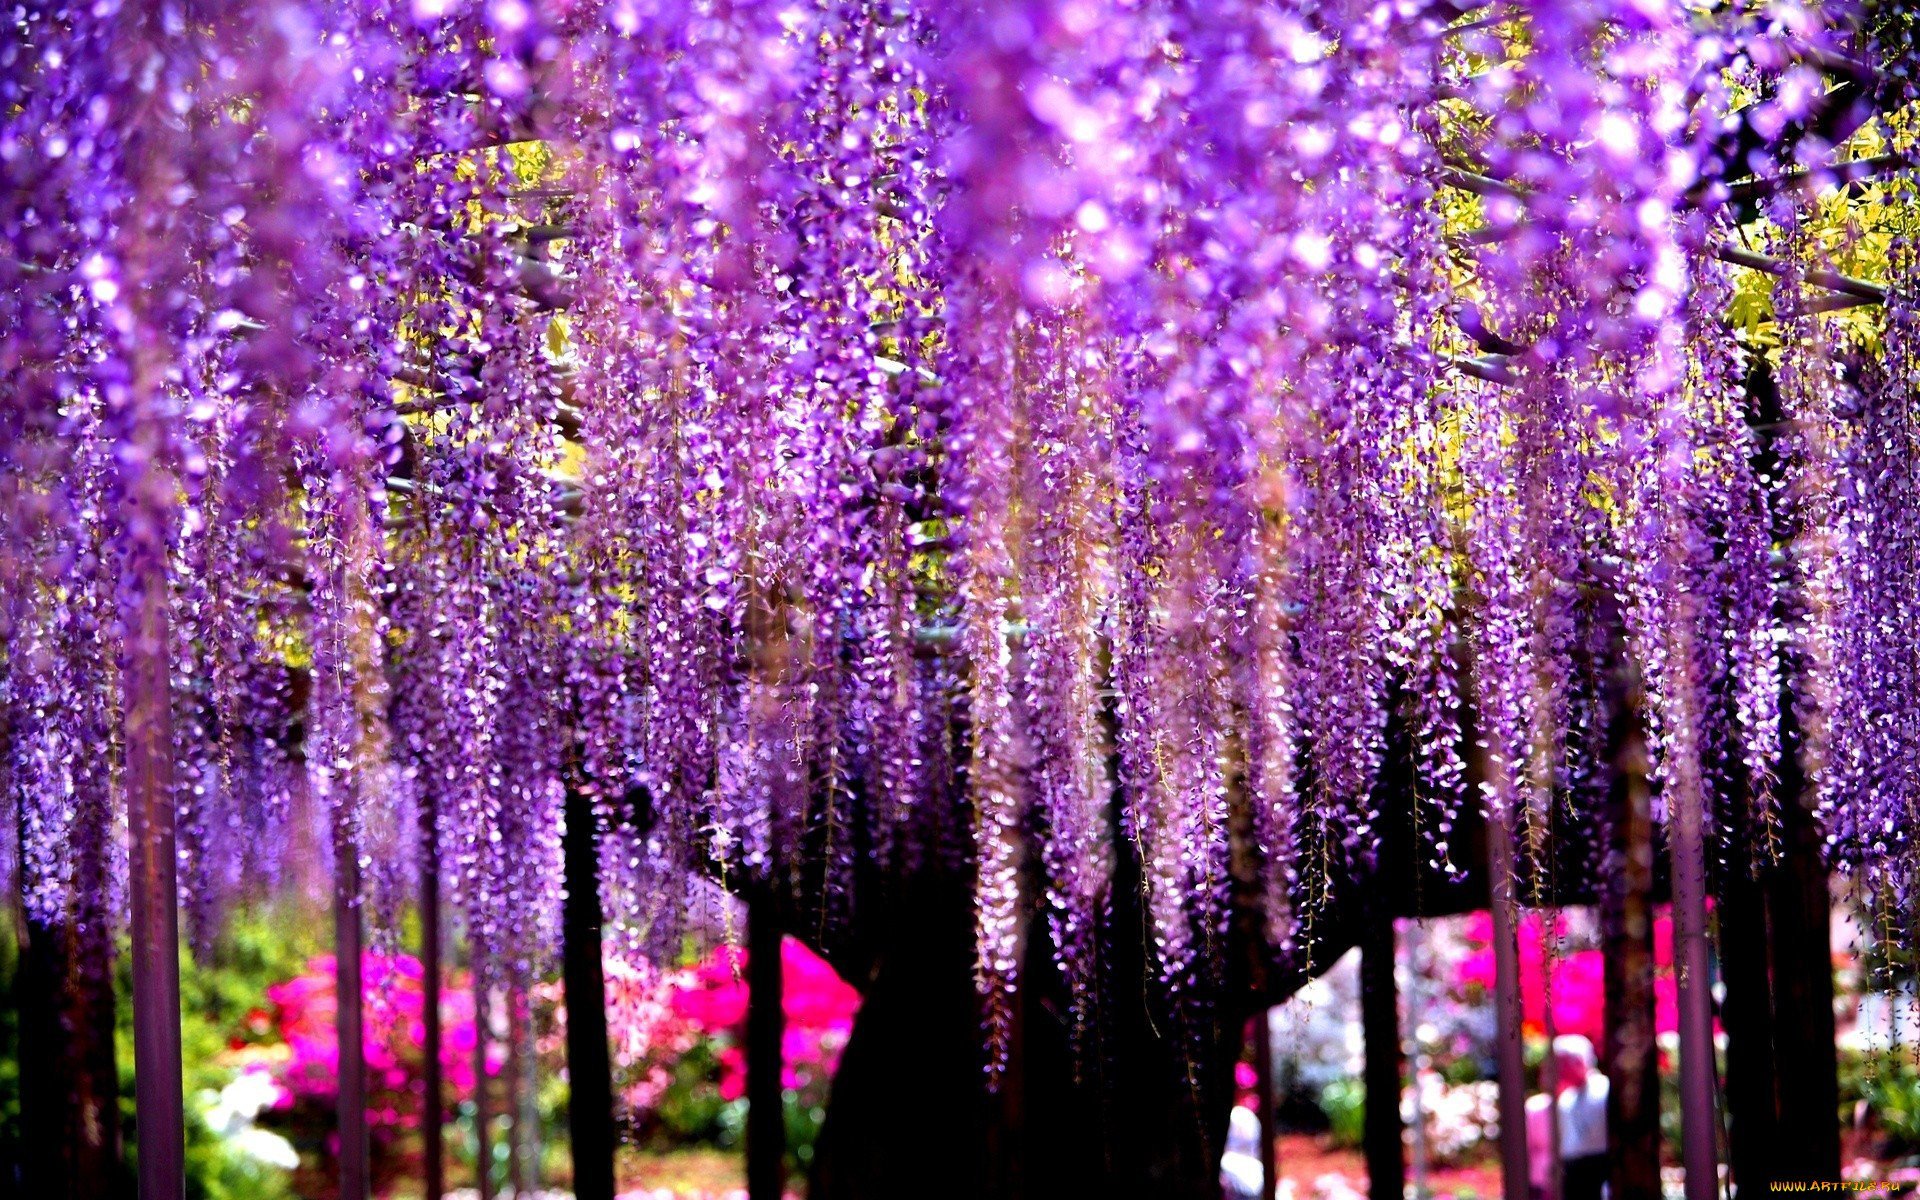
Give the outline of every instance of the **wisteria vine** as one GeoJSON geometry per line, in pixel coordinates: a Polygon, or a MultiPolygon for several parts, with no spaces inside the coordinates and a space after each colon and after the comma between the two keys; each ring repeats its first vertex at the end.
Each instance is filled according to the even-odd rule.
{"type": "Polygon", "coordinates": [[[1900,911],[1913,904],[1920,598],[1912,250],[1898,248],[1881,291],[1835,291],[1813,199],[1862,121],[1826,80],[1874,78],[1901,49],[1849,8],[1529,0],[1500,11],[1443,2],[1184,3],[1179,0],[599,2],[274,0],[190,5],[16,6],[0,54],[0,373],[0,770],[11,802],[6,864],[37,921],[119,908],[127,715],[147,634],[162,627],[183,901],[201,929],[319,845],[359,858],[372,896],[403,893],[423,812],[468,926],[496,954],[525,963],[552,940],[566,795],[591,797],[610,905],[632,937],[670,948],[712,883],[788,896],[831,941],[917,871],[972,874],[991,1063],[1004,1054],[1030,936],[1051,943],[1082,1024],[1093,1021],[1101,926],[1120,859],[1137,858],[1156,967],[1178,1012],[1203,1003],[1221,962],[1246,850],[1271,942],[1309,953],[1336,890],[1372,870],[1390,787],[1410,787],[1429,870],[1455,871],[1462,815],[1481,804],[1540,854],[1559,808],[1587,802],[1603,745],[1588,659],[1596,604],[1617,604],[1642,686],[1662,805],[1703,813],[1730,868],[1774,852],[1784,705],[1806,735],[1830,849],[1900,911]],[[1753,271],[1774,285],[1770,343],[1729,318],[1753,271]],[[1888,299],[1870,339],[1834,335],[1834,297],[1888,299]],[[1777,380],[1785,420],[1763,431],[1747,385],[1762,366],[1777,380]],[[1416,746],[1410,777],[1383,780],[1396,736],[1416,746]]]}

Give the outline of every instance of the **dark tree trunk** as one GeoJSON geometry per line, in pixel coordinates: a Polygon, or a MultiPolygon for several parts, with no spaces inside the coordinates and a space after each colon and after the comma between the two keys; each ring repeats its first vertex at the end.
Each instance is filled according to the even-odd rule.
{"type": "MultiPolygon", "coordinates": [[[[1225,923],[1207,957],[1217,972],[1184,982],[1171,999],[1153,958],[1154,931],[1146,909],[1139,847],[1110,813],[1109,843],[1114,867],[1091,943],[1095,956],[1091,993],[1077,1012],[1057,964],[1044,909],[1030,909],[1009,1054],[997,1093],[990,1091],[981,1049],[981,1002],[974,985],[975,935],[972,878],[934,862],[887,884],[885,903],[860,914],[858,944],[826,955],[864,997],[836,1076],[810,1179],[809,1200],[865,1200],[908,1195],[936,1200],[1020,1200],[1077,1196],[1150,1197],[1156,1200],[1219,1200],[1220,1168],[1249,1017],[1264,1036],[1264,1014],[1353,947],[1366,908],[1381,915],[1458,912],[1484,904],[1488,875],[1473,861],[1465,880],[1426,865],[1414,848],[1404,738],[1392,734],[1381,800],[1396,815],[1382,825],[1382,844],[1359,879],[1339,872],[1338,900],[1316,914],[1311,941],[1278,953],[1268,941],[1259,860],[1245,793],[1232,788],[1229,821],[1231,894],[1225,923]],[[912,1103],[903,1103],[900,1088],[906,1070],[914,1081],[912,1103]]],[[[813,944],[820,922],[787,914],[789,931],[813,944]]],[[[1478,843],[1479,819],[1471,813],[1456,831],[1459,844],[1478,843]]],[[[1036,897],[1040,884],[1029,873],[1026,894],[1036,897]]],[[[956,804],[963,833],[968,809],[956,804]]]]}
{"type": "Polygon", "coordinates": [[[1720,1016],[1727,1036],[1726,1083],[1729,1153],[1734,1186],[1741,1194],[1764,1195],[1776,1174],[1775,1159],[1782,1138],[1776,1115],[1775,1033],[1771,999],[1766,906],[1761,881],[1735,863],[1726,873],[1717,914],[1722,972],[1725,990],[1720,1016]]]}
{"type": "Polygon", "coordinates": [[[48,924],[26,919],[17,980],[22,1174],[20,1195],[55,1200],[107,1200],[125,1193],[120,1156],[117,1070],[114,1051],[113,945],[104,932],[109,926],[97,916],[84,930],[76,924],[48,924]]]}
{"type": "Polygon", "coordinates": [[[1827,877],[1814,822],[1803,806],[1797,771],[1783,779],[1782,855],[1756,878],[1736,869],[1725,882],[1719,917],[1726,994],[1721,1016],[1728,1035],[1727,1078],[1730,1153],[1736,1187],[1743,1193],[1765,1194],[1773,1181],[1836,1178],[1839,1167],[1838,1098],[1827,877]]]}
{"type": "Polygon", "coordinates": [[[1795,735],[1779,782],[1785,854],[1768,881],[1768,901],[1774,959],[1774,1000],[1780,1131],[1775,1169],[1784,1180],[1838,1180],[1840,1168],[1839,1106],[1831,930],[1831,899],[1818,826],[1810,809],[1811,798],[1799,765],[1795,735]]]}
{"type": "Polygon", "coordinates": [[[1394,923],[1390,914],[1371,917],[1361,949],[1361,1013],[1364,1041],[1364,1144],[1371,1200],[1401,1200],[1405,1193],[1406,1177],[1403,1126],[1400,1110],[1402,1079],[1402,1051],[1396,983],[1394,923]]]}
{"type": "Polygon", "coordinates": [[[1661,1199],[1658,1052],[1656,1044],[1653,921],[1654,853],[1645,743],[1633,705],[1625,704],[1615,711],[1612,760],[1616,767],[1611,790],[1608,865],[1600,899],[1604,945],[1605,1039],[1600,1051],[1609,1082],[1608,1113],[1611,1200],[1657,1200],[1661,1199]]]}
{"type": "Polygon", "coordinates": [[[985,1154],[988,1106],[979,1051],[979,1010],[972,978],[973,934],[971,896],[964,884],[930,880],[916,897],[902,901],[896,934],[881,948],[869,978],[852,980],[865,992],[862,1004],[833,1081],[831,1102],[815,1150],[809,1200],[860,1200],[871,1197],[915,1195],[930,1200],[974,1200],[987,1194],[985,1154]],[[904,1103],[900,1085],[911,1073],[912,1101],[904,1103]]]}
{"type": "Polygon", "coordinates": [[[566,891],[563,912],[563,977],[567,1014],[566,1045],[570,1088],[569,1117],[576,1200],[613,1200],[615,1139],[611,1069],[605,1001],[597,835],[591,797],[576,787],[567,792],[563,849],[566,891]]]}
{"type": "MultiPolygon", "coordinates": [[[[1779,1179],[1804,1181],[1840,1178],[1839,1102],[1831,931],[1832,903],[1821,832],[1813,814],[1814,796],[1805,772],[1805,741],[1793,692],[1807,676],[1809,664],[1789,656],[1781,700],[1784,738],[1777,792],[1782,829],[1782,858],[1766,875],[1765,886],[1771,953],[1778,1127],[1781,1132],[1773,1165],[1779,1179]]],[[[1756,355],[1747,382],[1750,418],[1761,429],[1756,468],[1776,479],[1782,467],[1776,444],[1786,411],[1766,357],[1756,355]]],[[[1798,534],[1789,515],[1776,513],[1774,537],[1789,545],[1798,534]]]]}
{"type": "Polygon", "coordinates": [[[785,1186],[785,1134],[782,1094],[784,1016],[782,986],[781,931],[768,898],[753,901],[748,908],[748,971],[749,1001],[746,1036],[747,1094],[748,1103],[746,1137],[748,1200],[780,1200],[785,1186]]]}
{"type": "MultiPolygon", "coordinates": [[[[908,1195],[944,1200],[1018,1200],[1072,1196],[1152,1197],[1156,1200],[1218,1200],[1220,1163],[1248,1017],[1295,990],[1307,975],[1291,964],[1255,984],[1243,975],[1205,983],[1207,1003],[1170,1013],[1148,962],[1152,934],[1142,908],[1137,866],[1123,853],[1097,939],[1101,956],[1086,1045],[1075,1048],[1067,994],[1041,921],[1032,922],[1016,1007],[1013,1051],[997,1095],[988,1091],[980,1047],[981,1003],[973,985],[974,933],[971,893],[964,881],[928,875],[893,903],[868,969],[853,979],[866,995],[836,1076],[811,1178],[810,1200],[857,1200],[908,1195]],[[902,1103],[901,1079],[911,1070],[914,1102],[902,1103]]],[[[1351,943],[1351,931],[1329,919],[1313,961],[1317,968],[1336,962],[1351,943]]],[[[1264,954],[1237,937],[1229,961],[1264,954]]]]}
{"type": "MultiPolygon", "coordinates": [[[[112,820],[103,803],[82,807],[74,839],[75,871],[73,910],[59,921],[38,921],[29,914],[25,899],[28,870],[16,865],[20,894],[10,898],[15,917],[18,1080],[21,1104],[17,1146],[20,1194],[60,1200],[107,1200],[130,1191],[122,1162],[115,1039],[112,921],[105,905],[112,820]]],[[[10,752],[4,715],[0,715],[0,755],[10,752]]],[[[26,843],[22,819],[19,844],[26,843]]]]}

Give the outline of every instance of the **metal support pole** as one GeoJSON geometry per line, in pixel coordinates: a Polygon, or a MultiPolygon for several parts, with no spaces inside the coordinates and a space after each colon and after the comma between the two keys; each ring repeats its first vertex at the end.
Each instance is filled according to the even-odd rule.
{"type": "Polygon", "coordinates": [[[492,1173],[493,1157],[489,1125],[491,1116],[487,1088],[487,1049],[491,1020],[487,958],[484,945],[475,934],[471,953],[472,986],[474,1015],[474,1043],[473,1047],[475,1160],[476,1187],[480,1200],[494,1200],[492,1173]]]}
{"type": "Polygon", "coordinates": [[[1391,915],[1370,914],[1361,954],[1361,1000],[1364,1049],[1364,1142],[1371,1200],[1402,1200],[1405,1192],[1404,1128],[1400,1113],[1402,1062],[1397,991],[1394,976],[1395,932],[1391,915]]]}
{"type": "Polygon", "coordinates": [[[536,1038],[534,1026],[534,1010],[526,980],[523,976],[515,981],[510,1001],[514,1055],[517,1064],[513,1082],[515,1100],[512,1116],[516,1167],[513,1174],[516,1197],[530,1196],[540,1188],[541,1147],[537,1091],[538,1083],[536,1038]]]}
{"type": "Polygon", "coordinates": [[[1262,1200],[1277,1200],[1278,1192],[1275,1115],[1275,1100],[1270,1009],[1263,1007],[1254,1015],[1252,1032],[1254,1043],[1255,1071],[1256,1077],[1255,1100],[1258,1110],[1260,1138],[1259,1156],[1262,1184],[1262,1200]]]}
{"type": "Polygon", "coordinates": [[[444,1028],[441,1009],[443,945],[441,927],[440,861],[436,798],[430,786],[425,792],[421,821],[422,847],[420,906],[423,995],[423,1144],[425,1200],[441,1200],[445,1192],[444,1028]]]}
{"type": "Polygon", "coordinates": [[[1518,903],[1515,882],[1515,847],[1507,813],[1491,811],[1487,815],[1488,859],[1495,958],[1496,1044],[1503,1196],[1518,1197],[1529,1195],[1528,1152],[1526,1134],[1526,1094],[1522,1032],[1523,1011],[1519,975],[1517,933],[1518,903]]]}
{"type": "Polygon", "coordinates": [[[1427,1120],[1421,1089],[1421,1075],[1430,1063],[1418,1037],[1419,1015],[1423,1010],[1425,991],[1425,930],[1416,926],[1415,939],[1410,942],[1408,953],[1407,986],[1410,1057],[1409,1062],[1412,1077],[1411,1178],[1413,1200],[1430,1200],[1430,1153],[1428,1141],[1427,1120]]]}
{"type": "Polygon", "coordinates": [[[175,819],[172,794],[172,742],[170,713],[168,585],[159,547],[136,548],[131,566],[138,594],[131,607],[124,668],[125,786],[128,816],[135,1066],[139,1192],[141,1200],[182,1200],[184,1193],[184,1106],[181,1049],[175,819]]]}
{"type": "Polygon", "coordinates": [[[1707,923],[1703,793],[1696,787],[1673,788],[1669,823],[1673,884],[1673,957],[1678,976],[1682,1142],[1686,1200],[1715,1200],[1719,1191],[1717,1155],[1718,1118],[1716,1101],[1717,1081],[1712,1026],[1711,967],[1707,923]]]}
{"type": "Polygon", "coordinates": [[[367,1083],[363,1035],[364,991],[362,975],[362,934],[358,853],[344,814],[336,816],[334,912],[336,957],[336,1030],[339,1066],[338,1075],[337,1114],[339,1145],[339,1183],[341,1200],[368,1200],[370,1184],[370,1153],[367,1120],[367,1083]]]}
{"type": "Polygon", "coordinates": [[[1544,1200],[1560,1200],[1564,1193],[1564,1166],[1561,1144],[1562,1134],[1558,1101],[1561,1083],[1558,1058],[1551,1046],[1558,1034],[1553,1018],[1551,999],[1551,974],[1553,963],[1550,943],[1550,924],[1543,924],[1543,939],[1549,942],[1542,952],[1542,987],[1548,1001],[1543,1005],[1544,1031],[1549,1046],[1541,1070],[1542,1089],[1547,1099],[1546,1111],[1548,1130],[1546,1150],[1548,1165],[1544,1200]]]}
{"type": "Polygon", "coordinates": [[[506,1163],[504,1178],[517,1197],[524,1189],[521,1150],[523,1127],[521,1121],[521,1075],[523,1067],[520,1052],[520,1032],[518,1014],[518,989],[513,977],[516,971],[515,964],[503,964],[504,981],[500,993],[504,1031],[503,1041],[505,1060],[502,1077],[503,1109],[507,1122],[504,1144],[506,1163]]]}

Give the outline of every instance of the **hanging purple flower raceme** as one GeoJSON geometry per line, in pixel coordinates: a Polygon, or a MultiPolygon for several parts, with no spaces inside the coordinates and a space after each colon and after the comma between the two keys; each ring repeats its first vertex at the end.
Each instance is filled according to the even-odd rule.
{"type": "MultiPolygon", "coordinates": [[[[1794,548],[1832,589],[1821,588],[1826,604],[1806,606],[1807,663],[1817,697],[1822,808],[1832,854],[1863,877],[1863,898],[1883,937],[1888,922],[1912,910],[1915,870],[1909,832],[1915,814],[1914,719],[1900,699],[1911,694],[1916,570],[1920,570],[1913,530],[1916,485],[1913,477],[1915,316],[1908,289],[1914,262],[1911,247],[1896,244],[1881,358],[1856,396],[1835,379],[1795,390],[1802,443],[1816,455],[1824,446],[1830,456],[1823,465],[1815,458],[1798,481],[1803,488],[1823,481],[1813,470],[1826,467],[1824,495],[1805,499],[1833,515],[1821,539],[1810,525],[1794,548]],[[1824,397],[1825,411],[1810,407],[1824,397]]],[[[1818,371],[1817,364],[1800,364],[1795,372],[1818,371]]]]}
{"type": "Polygon", "coordinates": [[[1773,569],[1768,559],[1769,520],[1736,397],[1738,355],[1717,324],[1728,296],[1720,275],[1700,272],[1727,231],[1696,207],[1714,201],[1717,122],[1699,113],[1723,99],[1717,85],[1693,86],[1736,42],[1714,40],[1679,18],[1645,13],[1628,20],[1602,6],[1572,4],[1533,12],[1541,37],[1525,59],[1475,80],[1494,119],[1482,151],[1497,187],[1481,185],[1491,253],[1480,257],[1489,306],[1463,309],[1461,325],[1483,345],[1511,349],[1516,399],[1467,453],[1496,455],[1471,489],[1491,497],[1518,486],[1512,507],[1488,500],[1479,574],[1488,581],[1487,612],[1477,623],[1478,714],[1490,741],[1492,804],[1524,804],[1536,847],[1556,788],[1574,788],[1599,764],[1569,754],[1569,662],[1585,589],[1602,588],[1623,596],[1633,654],[1648,684],[1648,721],[1670,803],[1705,804],[1701,754],[1742,764],[1716,777],[1747,789],[1761,830],[1771,822],[1770,781],[1779,746],[1773,569]],[[1580,31],[1604,25],[1620,34],[1596,60],[1580,31]],[[1680,578],[1712,579],[1711,588],[1677,587],[1680,578]]]}
{"type": "MultiPolygon", "coordinates": [[[[339,60],[314,37],[299,7],[284,5],[213,7],[188,26],[141,9],[49,13],[20,30],[40,69],[6,127],[4,160],[34,180],[8,192],[9,269],[23,273],[7,319],[24,378],[6,453],[26,491],[7,503],[31,552],[15,560],[31,575],[30,556],[77,584],[71,563],[122,594],[122,617],[104,609],[94,616],[114,678],[82,711],[102,723],[103,770],[111,769],[121,665],[144,653],[175,664],[171,687],[150,675],[132,688],[173,692],[174,790],[191,867],[182,884],[199,911],[212,912],[244,879],[243,863],[277,855],[278,819],[249,820],[232,771],[235,758],[286,736],[285,727],[242,734],[239,715],[258,659],[254,623],[286,569],[286,519],[262,501],[278,494],[293,400],[325,374],[304,335],[342,276],[331,233],[345,197],[325,140],[308,136],[343,79],[339,60]],[[71,471],[97,448],[106,469],[71,471]],[[296,223],[308,240],[282,237],[296,223]]],[[[124,698],[149,715],[169,699],[142,693],[124,698]]]]}
{"type": "MultiPolygon", "coordinates": [[[[1704,728],[1702,752],[1715,795],[1740,798],[1743,828],[1729,821],[1721,829],[1731,864],[1747,852],[1750,866],[1777,853],[1779,812],[1773,790],[1782,751],[1780,701],[1782,685],[1779,571],[1773,560],[1773,507],[1757,463],[1763,443],[1751,427],[1744,403],[1746,356],[1718,317],[1731,303],[1730,269],[1711,259],[1697,267],[1686,335],[1690,354],[1688,396],[1695,415],[1693,462],[1671,517],[1694,531],[1684,570],[1696,580],[1698,622],[1694,630],[1704,728]]],[[[1696,232],[1695,245],[1707,240],[1696,232]]]]}
{"type": "Polygon", "coordinates": [[[1012,331],[1014,301],[989,278],[970,281],[984,295],[948,294],[955,302],[949,317],[948,351],[942,358],[942,386],[952,394],[953,504],[959,516],[961,642],[966,661],[967,788],[973,811],[977,957],[974,974],[986,1007],[986,1061],[990,1075],[1004,1066],[1012,1034],[1014,996],[1024,952],[1023,834],[1028,811],[1027,748],[1015,703],[1013,653],[1009,638],[1015,580],[1008,525],[1014,503],[1012,491],[1018,356],[1012,331]]]}
{"type": "Polygon", "coordinates": [[[1117,586],[1111,570],[1113,521],[1111,368],[1082,308],[1036,313],[1021,333],[1023,414],[1018,427],[1031,449],[1015,481],[1022,503],[1015,554],[1025,638],[1017,647],[1018,685],[1032,737],[1032,784],[1045,865],[1047,913],[1053,940],[1080,1026],[1089,1021],[1104,889],[1112,874],[1110,812],[1113,784],[1101,700],[1102,614],[1117,586]]]}
{"type": "Polygon", "coordinates": [[[728,21],[706,8],[662,14],[616,4],[590,86],[604,90],[612,106],[610,126],[585,148],[589,164],[608,181],[610,195],[583,214],[582,293],[572,332],[581,349],[581,428],[587,448],[582,520],[568,547],[580,569],[570,683],[576,689],[585,779],[601,797],[617,908],[639,917],[669,944],[678,921],[672,893],[646,881],[680,879],[710,852],[722,871],[740,868],[746,835],[767,822],[741,806],[754,788],[732,788],[738,773],[721,769],[722,739],[742,712],[749,623],[769,629],[755,558],[763,533],[746,498],[771,477],[772,447],[761,437],[773,390],[753,364],[768,354],[769,297],[760,294],[758,180],[773,159],[757,124],[786,53],[780,29],[761,20],[728,21]],[[629,343],[637,336],[653,357],[642,371],[629,343]]]}

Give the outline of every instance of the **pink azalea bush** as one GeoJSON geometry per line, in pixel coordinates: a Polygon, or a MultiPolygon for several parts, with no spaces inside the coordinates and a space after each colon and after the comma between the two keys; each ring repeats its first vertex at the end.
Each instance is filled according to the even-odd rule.
{"type": "MultiPolygon", "coordinates": [[[[1549,930],[1540,911],[1526,911],[1522,916],[1518,935],[1523,1014],[1527,1034],[1544,1036],[1551,997],[1552,1030],[1558,1035],[1575,1034],[1587,1037],[1597,1048],[1604,1043],[1604,952],[1594,948],[1562,948],[1564,924],[1549,930]]],[[[1495,971],[1491,914],[1481,911],[1466,917],[1463,935],[1471,948],[1455,963],[1449,983],[1456,992],[1466,997],[1491,997],[1495,971]]],[[[1670,913],[1660,911],[1654,921],[1656,1033],[1677,1030],[1677,986],[1672,969],[1670,913]]]]}
{"type": "MultiPolygon", "coordinates": [[[[701,1030],[674,1010],[677,972],[663,970],[645,958],[629,959],[610,952],[603,960],[611,1048],[618,1074],[616,1081],[620,1103],[630,1116],[653,1111],[674,1081],[673,1066],[694,1047],[701,1037],[701,1030]]],[[[560,1053],[561,1034],[556,1032],[552,1048],[560,1053]]],[[[550,989],[556,1005],[561,997],[557,984],[550,989]]]]}
{"type": "MultiPolygon", "coordinates": [[[[831,967],[797,940],[789,937],[782,943],[782,1007],[784,1016],[782,1087],[791,1091],[826,1086],[849,1033],[859,1001],[858,993],[835,974],[831,967]]],[[[721,1068],[719,1087],[722,1097],[731,1100],[745,1096],[744,1030],[749,997],[745,977],[747,952],[741,947],[722,946],[675,981],[669,1004],[673,1013],[688,1026],[725,1041],[717,1055],[721,1068]]]]}
{"type": "MultiPolygon", "coordinates": [[[[609,1021],[623,1111],[637,1139],[665,1145],[695,1141],[732,1145],[740,1134],[746,1087],[745,1027],[748,1007],[747,952],[739,946],[720,946],[690,966],[669,971],[643,961],[609,957],[607,964],[609,1021]]],[[[834,1070],[851,1030],[860,996],[799,941],[787,938],[782,945],[783,1008],[782,1086],[789,1144],[799,1165],[807,1160],[834,1070]]]]}
{"type": "MultiPolygon", "coordinates": [[[[367,953],[363,958],[365,989],[364,1051],[373,1093],[418,1091],[425,1044],[423,967],[415,956],[367,953]]],[[[267,989],[281,1035],[293,1052],[282,1080],[293,1096],[332,1097],[338,1090],[338,1047],[334,1026],[336,1011],[336,959],[330,954],[309,959],[307,973],[267,989]]],[[[464,971],[449,972],[441,993],[443,1077],[452,1096],[468,1095],[473,1091],[475,1031],[472,994],[464,971]]],[[[418,1125],[419,1111],[399,1103],[369,1113],[376,1125],[418,1125]]],[[[488,1074],[497,1074],[502,1058],[500,1047],[488,1046],[488,1074]]]]}
{"type": "MultiPolygon", "coordinates": [[[[745,949],[722,945],[691,966],[672,969],[610,951],[604,960],[609,1031],[621,1108],[632,1132],[646,1140],[730,1142],[736,1134],[746,1087],[745,1029],[748,1001],[745,949]]],[[[249,1028],[275,1051],[264,1058],[278,1091],[267,1120],[309,1151],[313,1185],[325,1192],[337,1141],[333,1126],[340,1064],[335,1035],[336,961],[330,954],[308,959],[305,971],[266,990],[270,1008],[250,1015],[249,1028]]],[[[424,1053],[424,994],[421,962],[411,956],[368,953],[363,960],[366,1006],[363,1046],[368,1069],[370,1130],[377,1180],[404,1173],[421,1121],[424,1053]]],[[[791,1140],[802,1159],[858,1007],[859,995],[801,943],[789,938],[782,945],[784,1031],[782,1081],[791,1140]]],[[[474,1087],[475,1010],[467,974],[454,970],[442,986],[443,1068],[449,1104],[471,1097],[474,1087]]],[[[532,988],[542,1074],[564,1074],[564,996],[557,982],[532,988]]],[[[486,1074],[499,1075],[505,1051],[496,1041],[488,1046],[486,1074]]]]}
{"type": "MultiPolygon", "coordinates": [[[[407,1170],[408,1135],[418,1131],[422,1119],[425,1029],[423,967],[414,956],[367,952],[362,960],[365,999],[363,1041],[368,1083],[368,1123],[376,1180],[394,1177],[407,1170]]],[[[330,1178],[329,1163],[338,1147],[334,1116],[339,1084],[339,1047],[335,1032],[337,960],[330,954],[310,958],[303,973],[267,989],[271,1012],[262,1014],[288,1052],[276,1060],[275,1077],[282,1091],[272,1123],[288,1130],[297,1142],[317,1151],[321,1166],[314,1179],[330,1178]]],[[[440,995],[443,1026],[442,1067],[449,1103],[473,1095],[475,1028],[472,995],[465,972],[449,972],[440,995]]],[[[498,1045],[488,1046],[487,1074],[497,1075],[505,1054],[498,1045]]]]}

